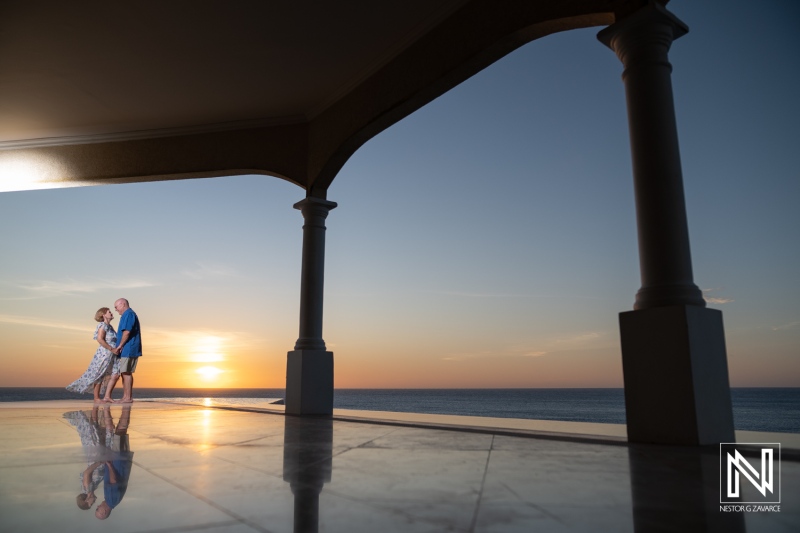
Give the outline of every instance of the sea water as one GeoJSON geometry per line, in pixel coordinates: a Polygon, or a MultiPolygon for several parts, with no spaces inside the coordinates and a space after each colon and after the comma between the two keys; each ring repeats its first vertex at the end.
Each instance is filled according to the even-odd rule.
{"type": "MultiPolygon", "coordinates": [[[[625,424],[624,390],[620,388],[562,388],[558,389],[336,389],[334,396],[334,408],[380,411],[409,412],[494,417],[625,424]]],[[[800,433],[800,388],[734,388],[731,390],[735,428],[741,430],[800,433]]],[[[182,397],[213,398],[284,398],[284,389],[159,389],[135,388],[135,397],[144,398],[182,397]]],[[[90,400],[92,396],[72,393],[62,388],[0,388],[0,401],[34,401],[68,399],[90,400]]]]}

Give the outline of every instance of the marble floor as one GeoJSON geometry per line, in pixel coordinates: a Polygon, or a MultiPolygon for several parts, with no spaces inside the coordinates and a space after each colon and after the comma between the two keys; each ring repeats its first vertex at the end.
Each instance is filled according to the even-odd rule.
{"type": "Polygon", "coordinates": [[[443,532],[658,531],[783,532],[800,531],[800,461],[784,458],[781,467],[781,512],[720,512],[719,450],[628,445],[612,431],[590,436],[590,428],[571,433],[550,425],[538,434],[507,421],[507,429],[479,427],[453,417],[420,419],[340,412],[333,419],[285,417],[277,406],[195,405],[157,401],[94,409],[89,402],[62,401],[0,404],[0,532],[252,532],[443,532]],[[127,479],[127,490],[112,490],[114,475],[127,479]]]}

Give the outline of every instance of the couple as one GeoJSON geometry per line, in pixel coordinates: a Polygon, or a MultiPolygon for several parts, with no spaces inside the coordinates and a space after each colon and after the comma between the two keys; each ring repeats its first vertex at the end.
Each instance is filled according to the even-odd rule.
{"type": "Polygon", "coordinates": [[[86,457],[88,467],[80,473],[81,491],[76,500],[79,509],[89,510],[97,499],[95,492],[101,482],[104,482],[103,491],[104,501],[99,504],[95,511],[96,518],[104,520],[111,514],[111,510],[118,506],[126,492],[131,471],[133,454],[130,450],[127,432],[130,421],[131,405],[123,406],[119,423],[115,426],[108,404],[99,408],[96,404],[91,412],[74,411],[63,414],[78,431],[86,457]]]}
{"type": "Polygon", "coordinates": [[[127,299],[121,298],[115,302],[114,307],[121,316],[119,326],[120,336],[118,341],[117,334],[111,325],[114,315],[107,307],[99,309],[94,318],[99,323],[95,331],[94,338],[98,342],[99,346],[86,372],[78,379],[65,388],[70,391],[84,393],[93,390],[94,402],[112,402],[111,394],[120,376],[123,382],[123,396],[120,403],[132,403],[133,373],[137,365],[138,358],[142,355],[141,334],[138,316],[130,307],[127,299]]]}

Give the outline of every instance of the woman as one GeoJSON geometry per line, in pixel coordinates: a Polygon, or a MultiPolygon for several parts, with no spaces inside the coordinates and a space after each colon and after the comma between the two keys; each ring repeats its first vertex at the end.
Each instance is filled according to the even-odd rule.
{"type": "MultiPolygon", "coordinates": [[[[113,426],[110,430],[104,426],[103,421],[99,416],[99,408],[96,404],[91,411],[73,411],[62,414],[78,432],[87,461],[87,468],[80,473],[81,493],[77,495],[76,502],[79,508],[85,510],[90,509],[97,499],[95,491],[104,478],[105,466],[104,459],[109,456],[108,451],[113,441],[113,426]]],[[[103,406],[103,414],[105,419],[105,409],[111,407],[103,406]]]]}
{"type": "Polygon", "coordinates": [[[95,320],[99,323],[93,336],[99,345],[87,370],[81,377],[65,388],[70,391],[82,393],[86,393],[89,389],[93,389],[95,402],[112,401],[101,397],[105,392],[109,377],[113,374],[119,374],[119,357],[113,354],[117,341],[116,332],[110,323],[114,317],[109,308],[105,307],[99,309],[95,315],[95,320]]]}

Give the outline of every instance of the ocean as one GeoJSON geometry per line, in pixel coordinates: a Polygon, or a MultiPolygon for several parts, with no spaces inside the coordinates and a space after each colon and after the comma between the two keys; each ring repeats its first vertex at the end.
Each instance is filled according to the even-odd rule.
{"type": "MultiPolygon", "coordinates": [[[[334,408],[402,412],[410,412],[495,417],[625,424],[624,391],[620,388],[564,388],[560,389],[335,389],[334,408]]],[[[732,388],[732,399],[735,429],[741,430],[800,433],[800,388],[732,388]]],[[[284,389],[196,389],[136,388],[133,395],[140,398],[172,397],[247,398],[284,398],[284,389]]],[[[0,388],[0,402],[70,399],[91,399],[90,395],[71,393],[62,388],[0,388]]]]}

